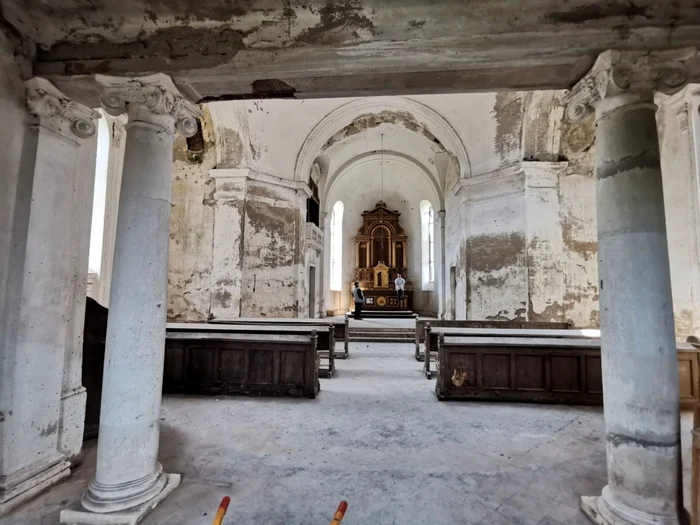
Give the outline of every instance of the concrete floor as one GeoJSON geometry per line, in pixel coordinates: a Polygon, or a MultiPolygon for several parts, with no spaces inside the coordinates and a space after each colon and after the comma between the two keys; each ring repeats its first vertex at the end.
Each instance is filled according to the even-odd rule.
{"type": "MultiPolygon", "coordinates": [[[[328,524],[341,498],[350,503],[343,525],[479,524],[484,525],[581,525],[589,523],[577,508],[580,494],[598,494],[606,481],[602,410],[593,408],[516,404],[437,402],[432,381],[424,380],[410,344],[353,344],[350,359],[338,362],[338,377],[322,381],[322,391],[316,400],[168,397],[163,400],[161,459],[167,471],[183,474],[183,484],[142,522],[146,525],[209,525],[224,494],[233,498],[224,524],[309,525],[328,524]]],[[[72,478],[0,521],[1,525],[56,525],[60,508],[80,495],[94,471],[95,442],[87,444],[85,461],[72,478]]],[[[687,478],[689,466],[691,415],[685,413],[682,424],[687,478]]]]}

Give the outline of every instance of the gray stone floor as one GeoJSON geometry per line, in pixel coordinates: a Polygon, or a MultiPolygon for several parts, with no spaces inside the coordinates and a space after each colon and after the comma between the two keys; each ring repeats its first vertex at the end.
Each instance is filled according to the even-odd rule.
{"type": "MultiPolygon", "coordinates": [[[[350,506],[343,525],[479,524],[484,525],[581,525],[589,523],[578,509],[578,496],[598,494],[606,481],[602,409],[518,404],[466,403],[439,403],[434,396],[434,381],[424,380],[410,344],[354,344],[348,361],[339,361],[337,378],[322,381],[322,391],[316,400],[168,397],[163,401],[161,459],[167,471],[183,474],[182,486],[142,522],[146,525],[209,525],[223,495],[233,498],[224,525],[246,524],[285,525],[328,524],[339,501],[346,498],[350,506]]],[[[96,444],[89,443],[83,465],[72,478],[0,521],[1,525],[55,525],[61,507],[79,496],[93,473],[96,444]]],[[[691,414],[682,419],[686,472],[689,466],[691,414]]]]}

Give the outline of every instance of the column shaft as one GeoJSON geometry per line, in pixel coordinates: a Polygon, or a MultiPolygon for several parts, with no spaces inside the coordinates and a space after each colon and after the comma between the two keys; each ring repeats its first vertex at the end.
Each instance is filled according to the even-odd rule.
{"type": "Polygon", "coordinates": [[[600,55],[592,69],[567,96],[567,115],[571,120],[580,121],[596,112],[597,187],[597,212],[602,358],[608,482],[600,497],[582,497],[582,508],[593,522],[603,525],[678,525],[688,521],[682,505],[679,407],[679,386],[659,144],[655,116],[654,91],[659,90],[671,94],[681,89],[688,79],[687,61],[696,56],[695,48],[656,52],[607,50],[600,55]]]}
{"type": "Polygon", "coordinates": [[[135,506],[150,499],[162,490],[166,482],[157,460],[165,333],[173,136],[171,131],[147,122],[136,121],[127,125],[127,133],[115,246],[106,349],[96,476],[83,501],[84,506],[102,511],[113,511],[135,506]]]}
{"type": "Polygon", "coordinates": [[[597,125],[597,162],[598,236],[603,372],[609,483],[602,495],[606,508],[600,509],[636,523],[677,523],[679,500],[679,392],[672,302],[660,161],[654,106],[649,103],[619,108],[599,118],[597,125]],[[645,516],[637,516],[633,511],[642,511],[645,516]]]}
{"type": "Polygon", "coordinates": [[[173,136],[175,129],[189,136],[197,131],[196,117],[201,113],[180,95],[171,78],[161,73],[137,79],[97,76],[96,80],[106,86],[100,102],[113,117],[127,112],[128,118],[116,233],[105,356],[96,473],[79,505],[63,510],[60,517],[61,523],[133,525],[179,485],[179,475],[164,473],[158,459],[160,409],[164,358],[171,194],[173,136]]]}

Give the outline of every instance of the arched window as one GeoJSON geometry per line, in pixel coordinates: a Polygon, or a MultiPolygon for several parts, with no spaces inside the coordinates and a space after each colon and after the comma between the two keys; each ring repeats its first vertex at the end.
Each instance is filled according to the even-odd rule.
{"type": "Polygon", "coordinates": [[[330,264],[330,290],[335,291],[342,291],[342,226],[344,206],[342,201],[337,201],[333,206],[331,214],[330,233],[331,237],[330,248],[331,255],[330,264]]]}
{"type": "Polygon", "coordinates": [[[433,290],[435,272],[434,263],[434,211],[430,202],[424,200],[420,202],[421,222],[422,252],[422,282],[424,290],[433,290]]]}

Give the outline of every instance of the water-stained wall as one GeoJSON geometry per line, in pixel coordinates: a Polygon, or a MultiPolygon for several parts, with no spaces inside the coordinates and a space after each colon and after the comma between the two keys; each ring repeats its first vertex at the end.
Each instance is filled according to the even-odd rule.
{"type": "Polygon", "coordinates": [[[496,126],[493,160],[488,171],[474,174],[470,179],[456,182],[446,199],[447,219],[446,262],[447,312],[459,318],[506,320],[551,321],[571,321],[577,326],[598,326],[598,304],[595,211],[595,182],[593,170],[593,128],[585,126],[573,128],[562,121],[561,92],[535,92],[497,95],[494,100],[494,119],[496,126]]]}
{"type": "Polygon", "coordinates": [[[208,108],[204,106],[204,116],[201,120],[202,130],[201,140],[189,147],[186,139],[178,134],[174,144],[171,218],[168,284],[168,318],[173,321],[184,321],[205,320],[210,311],[214,223],[216,202],[214,198],[215,182],[209,175],[209,170],[216,165],[215,142],[213,126],[208,108]]]}

